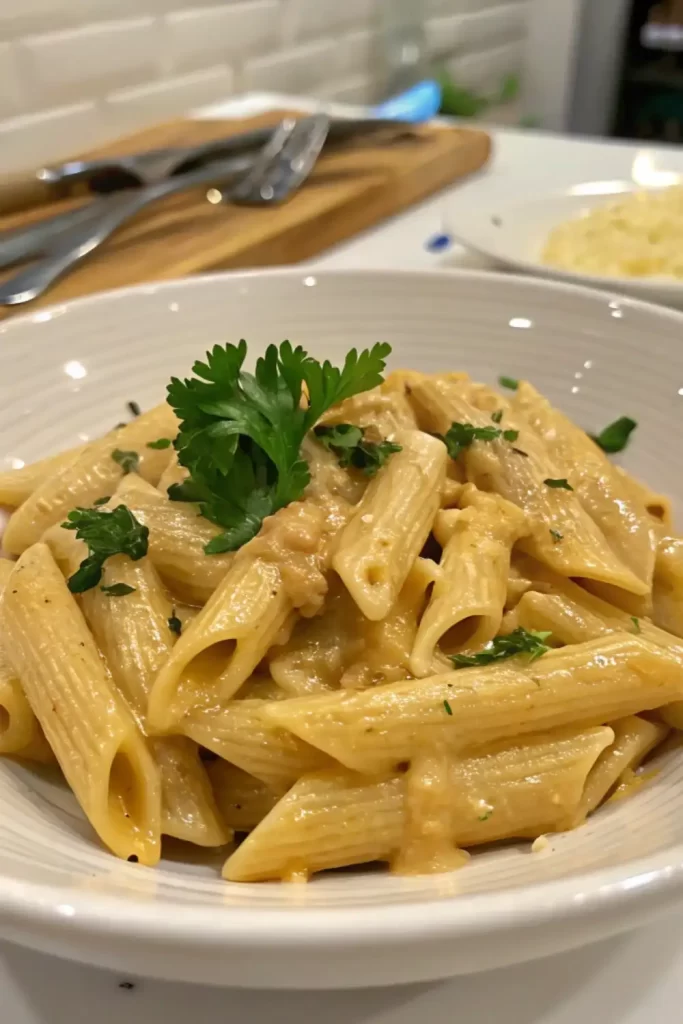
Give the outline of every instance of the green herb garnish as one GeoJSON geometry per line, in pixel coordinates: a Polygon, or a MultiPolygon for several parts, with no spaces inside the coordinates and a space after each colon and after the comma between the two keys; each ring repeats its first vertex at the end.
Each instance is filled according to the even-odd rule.
{"type": "Polygon", "coordinates": [[[490,442],[500,438],[511,442],[517,439],[519,431],[513,430],[502,430],[496,427],[478,427],[468,423],[454,422],[446,433],[441,438],[446,445],[451,458],[457,459],[464,450],[472,445],[474,441],[490,442]]]}
{"type": "Polygon", "coordinates": [[[69,513],[67,521],[61,524],[63,528],[76,531],[77,539],[84,541],[88,547],[88,557],[83,560],[78,570],[68,580],[69,590],[73,593],[81,593],[98,585],[101,581],[103,565],[107,558],[117,554],[127,554],[134,562],[147,555],[149,530],[137,521],[126,505],[120,505],[112,511],[97,509],[77,508],[69,513]]]}
{"type": "Polygon", "coordinates": [[[162,450],[167,449],[172,446],[173,441],[169,438],[160,438],[156,440],[147,443],[146,447],[150,449],[157,450],[162,450]]]}
{"type": "Polygon", "coordinates": [[[550,528],[550,533],[553,539],[554,543],[559,543],[563,539],[563,535],[561,532],[551,529],[550,528]]]}
{"type": "Polygon", "coordinates": [[[448,715],[450,716],[454,715],[450,704],[447,699],[446,701],[444,698],[443,705],[445,710],[448,715]]]}
{"type": "Polygon", "coordinates": [[[631,616],[631,620],[634,627],[633,632],[637,634],[641,634],[641,629],[640,625],[639,618],[635,616],[631,616]]]}
{"type": "Polygon", "coordinates": [[[525,451],[517,447],[513,446],[512,446],[511,450],[516,453],[524,457],[529,457],[528,453],[525,451]]]}
{"type": "Polygon", "coordinates": [[[180,619],[176,616],[175,609],[173,609],[173,612],[170,618],[167,620],[169,628],[172,632],[178,636],[180,636],[182,631],[182,623],[180,619]]]}
{"type": "Polygon", "coordinates": [[[93,504],[96,508],[107,503],[107,502],[111,500],[111,496],[102,496],[94,501],[93,504]]]}
{"type": "Polygon", "coordinates": [[[572,492],[574,489],[568,482],[566,478],[555,479],[547,478],[542,482],[551,488],[558,489],[564,489],[572,492]]]}
{"type": "Polygon", "coordinates": [[[361,471],[369,477],[375,476],[391,455],[402,450],[401,446],[386,440],[375,443],[364,439],[364,431],[359,427],[349,424],[340,424],[333,426],[319,426],[314,428],[314,434],[324,447],[336,455],[340,466],[344,468],[352,467],[361,471]]]}
{"type": "Polygon", "coordinates": [[[625,449],[629,441],[631,433],[637,426],[637,422],[629,417],[624,416],[611,423],[597,435],[590,435],[593,441],[604,451],[611,454],[620,452],[625,449]]]}
{"type": "Polygon", "coordinates": [[[491,420],[498,425],[502,420],[503,416],[503,411],[501,408],[500,410],[494,411],[491,416],[491,420]]]}
{"type": "Polygon", "coordinates": [[[508,376],[499,376],[498,381],[499,385],[510,390],[516,391],[519,386],[519,380],[508,376]]]}
{"type": "Polygon", "coordinates": [[[123,469],[124,474],[137,471],[139,463],[139,456],[137,452],[133,451],[124,451],[116,448],[111,454],[112,459],[123,469]]]}
{"type": "Polygon", "coordinates": [[[101,586],[100,590],[111,597],[116,597],[125,596],[135,591],[137,589],[124,583],[116,583],[114,584],[101,586]]]}
{"type": "Polygon", "coordinates": [[[519,654],[529,654],[528,662],[532,662],[551,648],[545,642],[552,634],[548,631],[541,631],[527,630],[520,626],[507,635],[497,637],[488,643],[480,653],[472,655],[454,655],[450,657],[456,668],[487,665],[493,662],[506,659],[519,654]]]}
{"type": "Polygon", "coordinates": [[[264,518],[302,496],[310,478],[309,466],[299,453],[304,437],[329,407],[351,396],[379,385],[390,346],[382,343],[359,354],[351,349],[341,370],[312,358],[300,347],[294,349],[287,340],[278,347],[270,345],[265,355],[257,360],[254,375],[241,370],[247,351],[246,341],[237,345],[217,346],[192,368],[195,377],[184,380],[173,378],[168,388],[168,401],[182,423],[174,444],[180,464],[189,470],[189,479],[168,489],[170,499],[197,502],[203,516],[225,529],[204,548],[207,554],[236,550],[256,535],[264,518]],[[307,398],[302,407],[304,384],[307,398]]]}
{"type": "Polygon", "coordinates": [[[485,822],[490,819],[493,813],[493,809],[490,809],[478,817],[478,822],[485,822]]]}

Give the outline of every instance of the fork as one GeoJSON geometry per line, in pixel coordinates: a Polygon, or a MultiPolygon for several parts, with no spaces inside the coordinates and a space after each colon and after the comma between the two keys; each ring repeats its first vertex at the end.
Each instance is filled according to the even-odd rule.
{"type": "Polygon", "coordinates": [[[29,302],[40,296],[57,280],[94,251],[131,217],[153,202],[202,185],[222,185],[226,178],[231,181],[236,201],[270,205],[282,201],[302,184],[317,160],[329,129],[329,117],[319,114],[302,120],[284,119],[256,158],[248,161],[248,170],[235,180],[235,160],[217,162],[201,169],[137,191],[114,196],[106,201],[107,209],[96,223],[88,222],[59,237],[53,250],[39,263],[15,275],[0,286],[0,305],[17,305],[29,302]]]}

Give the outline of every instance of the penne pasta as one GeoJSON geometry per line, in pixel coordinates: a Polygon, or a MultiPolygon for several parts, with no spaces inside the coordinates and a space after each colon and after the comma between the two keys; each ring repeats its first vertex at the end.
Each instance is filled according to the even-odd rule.
{"type": "Polygon", "coordinates": [[[581,799],[573,815],[557,827],[561,829],[572,829],[581,824],[602,802],[624,777],[626,773],[635,771],[646,756],[666,738],[669,731],[666,726],[635,716],[628,716],[610,724],[614,734],[613,742],[603,751],[589,773],[581,799]]]}
{"type": "MultiPolygon", "coordinates": [[[[378,860],[393,861],[394,869],[405,868],[407,850],[413,849],[414,868],[433,871],[433,818],[412,820],[409,811],[410,773],[382,777],[359,775],[336,768],[303,777],[227,860],[223,876],[232,881],[287,879],[331,868],[378,860]]],[[[611,729],[600,727],[584,731],[571,730],[529,737],[527,741],[501,744],[461,760],[449,760],[445,776],[447,796],[441,807],[441,848],[455,852],[455,845],[473,845],[547,830],[575,811],[581,799],[589,772],[614,735],[611,729]]],[[[448,857],[446,867],[453,867],[448,857]]]]}
{"type": "MultiPolygon", "coordinates": [[[[501,438],[487,442],[475,440],[465,451],[463,456],[469,480],[481,490],[492,491],[516,505],[527,515],[531,534],[520,543],[520,547],[561,575],[596,580],[637,596],[646,596],[649,591],[648,584],[637,577],[613,552],[600,529],[589,516],[572,490],[562,486],[550,486],[546,481],[562,484],[561,472],[548,453],[543,443],[521,419],[506,414],[505,426],[518,432],[514,445],[501,438]],[[556,535],[562,536],[558,544],[556,535]]],[[[424,429],[445,433],[453,422],[462,422],[481,427],[491,427],[490,415],[478,409],[467,400],[466,386],[440,380],[428,380],[411,387],[411,399],[418,413],[418,420],[424,429]]]]}
{"type": "Polygon", "coordinates": [[[653,585],[653,620],[657,625],[683,639],[683,538],[666,535],[661,538],[657,552],[653,585]]]}
{"type": "Polygon", "coordinates": [[[46,545],[38,544],[29,548],[16,563],[0,604],[0,628],[13,670],[21,680],[23,689],[68,782],[96,832],[107,846],[120,857],[137,859],[144,864],[154,864],[159,860],[161,799],[159,773],[133,717],[116,690],[81,613],[46,545]]]}
{"type": "Polygon", "coordinates": [[[117,490],[117,498],[128,507],[138,520],[149,529],[149,557],[166,585],[181,601],[204,606],[224,578],[234,559],[233,553],[210,555],[205,554],[205,546],[221,532],[220,528],[198,515],[197,507],[189,503],[171,501],[134,473],[124,477],[117,490]]]}
{"type": "Polygon", "coordinates": [[[444,484],[447,457],[444,445],[438,440],[418,431],[398,431],[394,439],[403,447],[370,483],[352,518],[342,533],[332,563],[361,612],[372,621],[383,619],[388,614],[429,534],[433,520],[440,503],[440,494],[444,484]]]}
{"type": "Polygon", "coordinates": [[[219,758],[209,764],[208,772],[216,802],[226,826],[238,832],[250,831],[260,823],[279,800],[279,795],[263,782],[223,760],[219,758]]]}
{"type": "MultiPolygon", "coordinates": [[[[12,754],[36,760],[49,760],[49,748],[46,744],[39,724],[23,692],[20,681],[10,664],[4,647],[2,634],[0,631],[0,754],[12,754]]],[[[15,564],[0,557],[0,601],[15,564]]]]}
{"type": "Polygon", "coordinates": [[[162,834],[206,848],[230,844],[234,830],[250,835],[231,849],[223,874],[229,881],[304,880],[317,871],[377,860],[401,874],[451,871],[467,863],[467,847],[576,827],[607,800],[626,795],[643,783],[648,773],[634,773],[645,756],[683,731],[683,542],[674,532],[669,501],[613,464],[601,448],[620,449],[635,425],[628,416],[608,427],[597,444],[527,383],[501,378],[505,396],[459,372],[398,371],[382,380],[388,345],[349,354],[338,368],[286,343],[269,347],[248,371],[246,343],[213,347],[186,378],[171,378],[167,403],[92,443],[0,476],[0,500],[14,508],[2,545],[17,563],[0,559],[0,753],[57,762],[98,835],[118,855],[153,865],[159,858],[162,834]]]}
{"type": "Polygon", "coordinates": [[[638,636],[617,633],[607,637],[549,652],[528,666],[522,657],[489,667],[464,669],[418,680],[386,685],[359,693],[336,693],[300,698],[269,705],[263,710],[263,719],[288,731],[353,770],[371,773],[389,771],[419,749],[437,743],[454,752],[501,739],[575,724],[587,727],[641,711],[655,709],[683,697],[683,665],[667,651],[638,636]]]}
{"type": "Polygon", "coordinates": [[[115,452],[134,452],[139,459],[139,473],[151,483],[156,483],[170,458],[170,450],[155,450],[147,447],[148,442],[175,433],[177,421],[169,406],[164,404],[138,417],[120,429],[91,444],[73,461],[68,462],[57,474],[48,476],[11,516],[3,538],[4,547],[11,554],[17,555],[39,540],[47,529],[65,519],[69,511],[78,506],[87,506],[102,497],[110,497],[124,474],[123,466],[113,457],[115,452]]]}
{"type": "Polygon", "coordinates": [[[210,600],[179,639],[170,657],[156,678],[149,700],[149,726],[160,733],[171,730],[190,709],[214,704],[231,698],[250,676],[271,648],[287,641],[295,622],[295,609],[309,615],[320,609],[327,590],[327,582],[322,571],[329,562],[331,540],[344,525],[346,503],[331,499],[329,503],[318,503],[313,500],[293,503],[272,517],[259,536],[244,547],[210,600]]]}
{"type": "Polygon", "coordinates": [[[525,518],[517,507],[495,495],[488,495],[468,485],[459,499],[463,510],[441,513],[435,524],[435,534],[444,547],[439,568],[428,605],[420,621],[409,663],[411,672],[417,676],[426,676],[438,670],[437,647],[446,655],[481,648],[498,634],[507,597],[511,550],[514,543],[528,531],[525,518]]]}
{"type": "Polygon", "coordinates": [[[567,478],[583,508],[602,532],[614,553],[649,590],[652,584],[656,547],[655,530],[644,503],[638,499],[606,455],[585,432],[557,410],[526,381],[521,381],[510,404],[517,414],[521,414],[543,441],[561,477],[567,478]]]}
{"type": "MultiPolygon", "coordinates": [[[[172,652],[175,635],[171,628],[172,606],[149,559],[145,557],[135,562],[123,554],[109,558],[103,569],[102,586],[87,591],[80,597],[82,609],[117,687],[135,716],[143,733],[147,734],[147,710],[149,694],[154,680],[172,652]],[[131,589],[125,596],[111,597],[103,588],[121,585],[131,589]]],[[[222,846],[231,839],[222,825],[205,770],[200,762],[195,745],[183,737],[160,737],[151,739],[149,746],[160,771],[162,799],[162,833],[203,846],[222,846]]],[[[58,561],[72,574],[85,554],[85,544],[74,539],[73,533],[54,526],[45,537],[60,554],[58,561]]],[[[119,499],[115,496],[109,505],[115,507],[119,499]]]]}
{"type": "Polygon", "coordinates": [[[39,485],[50,477],[59,473],[78,458],[85,449],[85,444],[72,449],[50,456],[19,468],[0,473],[0,505],[16,508],[29,498],[39,485]]]}
{"type": "Polygon", "coordinates": [[[262,717],[262,711],[272,703],[268,700],[248,698],[228,702],[221,706],[192,712],[181,722],[184,734],[225,760],[263,782],[276,792],[283,794],[299,776],[327,764],[327,760],[321,753],[288,732],[272,725],[262,717]]]}

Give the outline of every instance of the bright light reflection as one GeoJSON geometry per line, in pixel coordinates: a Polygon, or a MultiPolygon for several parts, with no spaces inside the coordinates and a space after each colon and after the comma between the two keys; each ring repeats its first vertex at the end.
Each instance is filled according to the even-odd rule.
{"type": "Polygon", "coordinates": [[[313,276],[308,276],[303,279],[304,286],[313,287],[317,284],[317,279],[313,276]]]}
{"type": "Polygon", "coordinates": [[[599,181],[582,183],[571,187],[568,191],[569,195],[583,196],[598,195],[606,195],[626,193],[632,190],[632,184],[628,182],[620,180],[609,180],[605,181],[599,181]]]}
{"type": "Polygon", "coordinates": [[[70,377],[75,380],[82,379],[87,375],[87,371],[83,364],[77,361],[68,361],[64,366],[64,372],[70,377]]]}
{"type": "Polygon", "coordinates": [[[33,322],[46,322],[51,320],[53,314],[50,312],[37,312],[33,317],[33,322]]]}
{"type": "Polygon", "coordinates": [[[169,311],[174,312],[178,312],[179,310],[179,305],[177,302],[173,302],[169,304],[169,311]]]}
{"type": "Polygon", "coordinates": [[[653,188],[664,187],[680,184],[683,179],[679,173],[656,169],[652,156],[647,152],[641,151],[634,158],[631,172],[633,181],[640,186],[653,188]]]}
{"type": "Polygon", "coordinates": [[[509,326],[514,328],[521,329],[530,329],[533,325],[533,321],[529,319],[517,317],[518,318],[512,318],[509,322],[509,326]]]}
{"type": "Polygon", "coordinates": [[[22,459],[14,457],[9,457],[8,459],[11,469],[20,469],[24,467],[26,463],[22,459]]]}
{"type": "Polygon", "coordinates": [[[585,369],[591,369],[593,364],[592,360],[586,360],[583,365],[585,369]]]}

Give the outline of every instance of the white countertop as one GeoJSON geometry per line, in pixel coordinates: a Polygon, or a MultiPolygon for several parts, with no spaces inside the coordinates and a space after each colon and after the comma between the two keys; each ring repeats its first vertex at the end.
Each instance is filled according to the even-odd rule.
{"type": "MultiPolygon", "coordinates": [[[[220,1024],[224,1021],[244,1021],[250,1024],[299,1024],[307,1020],[341,1024],[450,1024],[456,1019],[463,1024],[575,1024],[579,1022],[610,1024],[679,1024],[683,1002],[683,920],[677,914],[627,936],[535,964],[434,984],[354,992],[278,993],[216,990],[129,979],[39,955],[0,943],[0,1024],[163,1024],[220,1024]]],[[[635,178],[642,184],[653,184],[653,175],[665,170],[683,173],[683,148],[643,147],[502,129],[495,132],[495,158],[485,172],[317,258],[314,267],[405,267],[485,265],[455,243],[439,253],[430,251],[429,241],[444,231],[447,221],[456,226],[459,203],[488,202],[566,186],[574,182],[635,178]]],[[[245,116],[268,108],[302,103],[293,97],[258,94],[212,106],[196,113],[199,117],[245,116]]]]}

